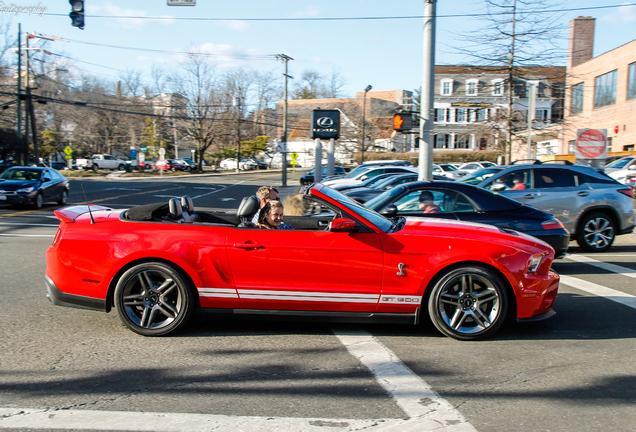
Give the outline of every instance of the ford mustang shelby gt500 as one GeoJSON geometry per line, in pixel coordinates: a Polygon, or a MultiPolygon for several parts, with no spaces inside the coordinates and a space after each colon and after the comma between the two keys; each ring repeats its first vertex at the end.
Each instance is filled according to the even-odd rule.
{"type": "Polygon", "coordinates": [[[245,197],[236,214],[194,211],[192,200],[187,197],[161,204],[141,206],[122,211],[92,205],[61,208],[55,212],[61,224],[47,255],[46,286],[52,304],[110,311],[114,306],[124,324],[136,333],[149,336],[167,335],[181,328],[196,309],[222,314],[287,315],[345,321],[418,323],[421,315],[429,318],[440,332],[458,340],[472,340],[492,335],[510,315],[520,321],[543,319],[555,313],[551,309],[557,294],[559,277],[551,268],[555,250],[535,237],[492,226],[439,219],[419,220],[404,218],[388,219],[321,184],[315,184],[302,192],[312,214],[284,218],[295,230],[259,230],[249,222],[258,207],[257,197],[245,197]]]}

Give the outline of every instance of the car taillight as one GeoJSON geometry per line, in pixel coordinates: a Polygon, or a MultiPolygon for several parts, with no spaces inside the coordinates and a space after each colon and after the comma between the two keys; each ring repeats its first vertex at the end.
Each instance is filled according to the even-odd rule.
{"type": "Polygon", "coordinates": [[[636,198],[636,197],[634,194],[634,190],[630,188],[620,188],[622,189],[618,189],[618,192],[622,193],[632,198],[636,198]]]}
{"type": "Polygon", "coordinates": [[[551,219],[546,221],[545,221],[541,224],[543,228],[544,229],[548,230],[564,228],[564,225],[557,219],[551,219]]]}

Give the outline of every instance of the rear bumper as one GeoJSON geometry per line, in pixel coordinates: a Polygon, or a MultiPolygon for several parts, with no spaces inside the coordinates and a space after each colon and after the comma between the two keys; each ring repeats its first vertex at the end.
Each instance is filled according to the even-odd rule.
{"type": "Polygon", "coordinates": [[[47,297],[53,305],[93,310],[104,312],[106,312],[106,300],[82,296],[63,293],[48,276],[45,276],[45,280],[47,291],[47,297]]]}

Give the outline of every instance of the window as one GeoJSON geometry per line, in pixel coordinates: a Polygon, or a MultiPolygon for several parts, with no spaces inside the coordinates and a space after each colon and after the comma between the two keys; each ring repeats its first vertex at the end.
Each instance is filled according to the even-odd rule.
{"type": "Polygon", "coordinates": [[[470,148],[469,145],[469,136],[465,135],[463,135],[458,137],[456,142],[455,144],[455,148],[460,148],[465,149],[470,148]]]}
{"type": "Polygon", "coordinates": [[[485,109],[478,109],[477,112],[477,120],[478,122],[485,121],[486,119],[487,110],[485,109]]]}
{"type": "Polygon", "coordinates": [[[549,110],[545,109],[536,109],[535,112],[535,119],[538,121],[545,122],[549,121],[549,110]]]}
{"type": "Polygon", "coordinates": [[[503,80],[493,80],[492,83],[492,95],[495,96],[499,96],[503,95],[503,80]]]}
{"type": "Polygon", "coordinates": [[[632,99],[636,98],[636,63],[633,63],[629,65],[628,74],[628,82],[627,99],[632,99]]]}
{"type": "Polygon", "coordinates": [[[568,141],[568,153],[570,154],[574,154],[575,152],[575,148],[576,140],[572,140],[568,141]]]}
{"type": "Polygon", "coordinates": [[[490,183],[484,186],[485,189],[494,191],[509,190],[522,190],[532,188],[532,171],[528,169],[523,169],[510,172],[499,177],[490,183]]]}
{"type": "Polygon", "coordinates": [[[579,83],[579,84],[572,86],[571,107],[571,114],[582,113],[583,109],[584,83],[579,83]]]}
{"type": "Polygon", "coordinates": [[[441,82],[441,94],[446,96],[451,95],[452,95],[453,87],[453,80],[451,79],[443,79],[441,82]]]}
{"type": "Polygon", "coordinates": [[[443,134],[438,134],[440,135],[436,135],[435,142],[435,148],[447,148],[448,146],[448,142],[447,135],[443,134]]]}
{"type": "Polygon", "coordinates": [[[477,87],[478,81],[473,79],[471,80],[467,80],[466,85],[466,95],[472,96],[476,96],[478,94],[477,87]]]}
{"type": "Polygon", "coordinates": [[[447,116],[448,110],[444,108],[437,108],[439,109],[435,109],[435,121],[438,122],[447,122],[448,120],[447,116]]]}
{"type": "Polygon", "coordinates": [[[616,101],[616,91],[617,71],[616,70],[597,77],[596,76],[595,83],[594,108],[598,108],[614,104],[616,101]]]}
{"type": "Polygon", "coordinates": [[[456,111],[456,122],[466,122],[466,109],[464,108],[457,108],[456,111]]]}
{"type": "Polygon", "coordinates": [[[574,172],[567,169],[559,169],[544,168],[535,170],[535,188],[547,188],[568,187],[572,187],[576,186],[576,181],[574,172]]]}

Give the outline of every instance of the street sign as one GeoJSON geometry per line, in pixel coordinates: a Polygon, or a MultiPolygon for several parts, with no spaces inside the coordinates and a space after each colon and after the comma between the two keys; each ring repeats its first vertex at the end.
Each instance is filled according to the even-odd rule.
{"type": "Polygon", "coordinates": [[[290,162],[290,166],[291,164],[294,168],[298,163],[298,162],[294,160],[290,162]]]}
{"type": "Polygon", "coordinates": [[[130,152],[130,156],[131,160],[136,160],[137,158],[137,150],[135,149],[131,149],[130,152]]]}
{"type": "Polygon", "coordinates": [[[71,156],[71,155],[73,151],[71,147],[70,146],[66,146],[64,150],[64,152],[67,156],[71,156]]]}
{"type": "Polygon", "coordinates": [[[340,111],[338,110],[316,109],[312,111],[311,118],[311,139],[332,139],[330,138],[339,139],[340,122],[340,111]]]}
{"type": "Polygon", "coordinates": [[[576,159],[605,159],[607,152],[607,129],[579,129],[577,132],[577,138],[575,146],[575,151],[576,159]]]}
{"type": "Polygon", "coordinates": [[[299,155],[295,152],[294,152],[290,154],[291,159],[294,161],[296,161],[298,159],[299,155]]]}
{"type": "Polygon", "coordinates": [[[139,149],[143,152],[146,152],[147,151],[147,147],[142,147],[139,149]]]}

